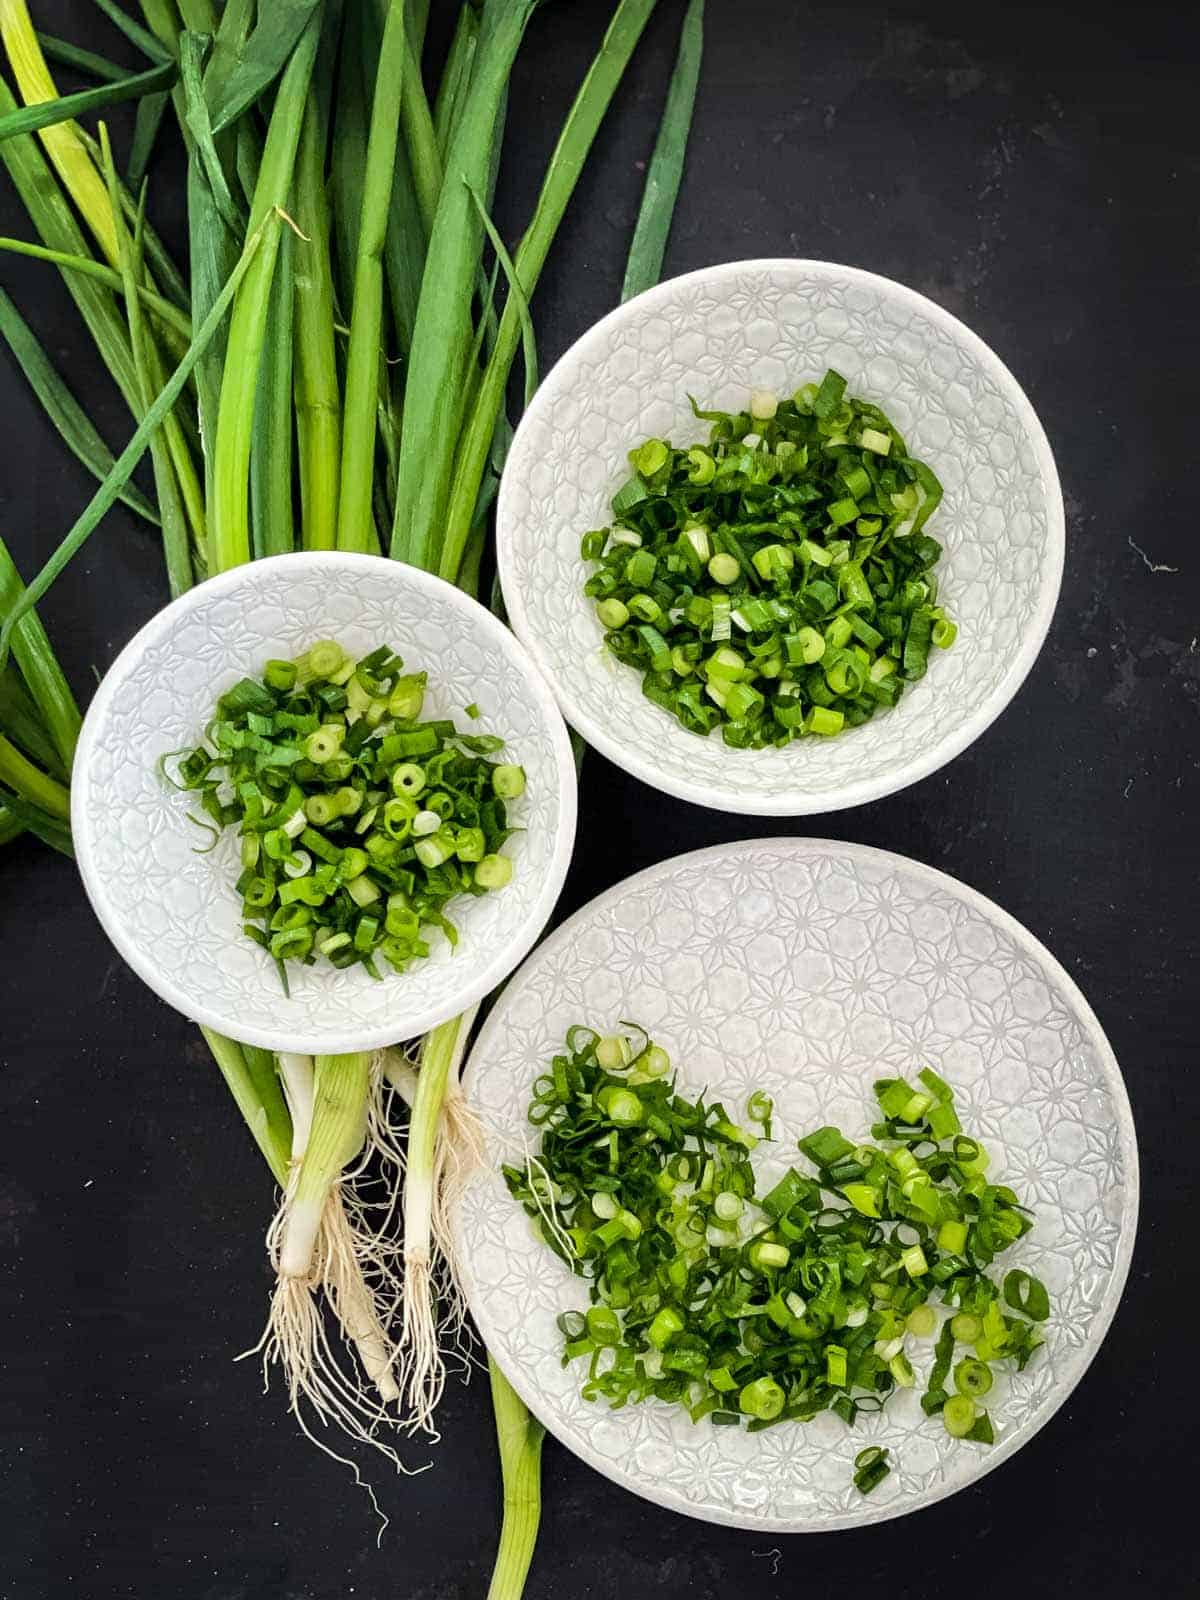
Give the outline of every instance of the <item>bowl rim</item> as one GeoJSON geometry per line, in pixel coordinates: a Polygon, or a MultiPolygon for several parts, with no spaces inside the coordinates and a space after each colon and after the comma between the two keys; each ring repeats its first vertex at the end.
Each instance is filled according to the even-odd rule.
{"type": "Polygon", "coordinates": [[[499,490],[497,509],[497,564],[506,607],[513,629],[547,678],[566,719],[587,741],[615,764],[661,792],[728,814],[767,816],[796,816],[821,814],[872,802],[911,786],[952,761],[981,736],[1014,699],[1042,649],[1058,601],[1065,562],[1065,512],[1059,473],[1044,428],[1014,373],[979,335],[935,301],[898,281],[863,268],[813,258],[763,257],[714,264],[664,281],[606,314],[572,343],[547,374],[516,429],[499,490]],[[951,736],[939,740],[925,753],[874,777],[851,781],[835,791],[816,795],[799,787],[769,795],[730,788],[719,791],[661,771],[656,762],[639,748],[613,736],[603,722],[590,714],[560,680],[552,659],[529,618],[515,572],[512,533],[513,462],[524,434],[535,426],[553,377],[593,338],[618,325],[636,308],[642,310],[673,297],[681,287],[770,271],[796,271],[884,291],[946,329],[1002,382],[1032,443],[1046,490],[1048,572],[1042,583],[1034,615],[998,684],[975,713],[951,736]]]}
{"type": "Polygon", "coordinates": [[[542,671],[510,629],[475,598],[426,570],[382,556],[338,551],[295,551],[242,564],[208,579],[175,598],[140,627],[109,666],[87,710],[77,743],[71,794],[71,822],[77,862],[88,899],[102,927],[121,957],[160,998],[193,1021],[261,1048],[317,1053],[376,1049],[424,1033],[469,1008],[505,980],[537,943],[560,895],[572,857],[577,819],[577,777],[569,733],[542,671]],[[393,1014],[399,1019],[356,1029],[350,1016],[345,1031],[315,1033],[298,1026],[285,1035],[197,999],[130,937],[112,909],[99,876],[98,859],[102,849],[90,826],[91,759],[107,723],[109,711],[126,677],[146,647],[167,636],[199,601],[231,592],[284,565],[299,583],[309,574],[348,568],[375,571],[420,592],[439,594],[473,617],[471,625],[507,653],[519,667],[551,736],[559,794],[555,847],[536,898],[516,938],[504,941],[482,962],[475,976],[455,989],[453,1001],[400,1016],[400,1000],[393,1014]]]}
{"type": "MultiPolygon", "coordinates": [[[[579,927],[624,898],[682,867],[738,857],[762,849],[777,849],[808,860],[841,855],[862,866],[882,865],[900,869],[931,888],[954,896],[1004,930],[1054,984],[1086,1033],[1112,1098],[1123,1160],[1128,1164],[1125,1193],[1129,1213],[1114,1254],[1106,1296],[1096,1315],[1082,1361],[1073,1375],[1049,1396],[1030,1431],[1003,1437],[980,1460],[979,1472],[961,1484],[939,1483],[915,1504],[870,1505],[815,1523],[775,1516],[749,1517],[732,1510],[698,1509],[658,1483],[630,1483],[619,1462],[592,1450],[559,1426],[559,1420],[524,1370],[509,1369],[493,1349],[506,1378],[532,1413],[566,1449],[621,1488],[665,1509],[712,1524],[746,1529],[761,1534],[827,1534],[919,1513],[961,1492],[977,1489],[982,1479],[1014,1457],[1048,1425],[1079,1387],[1107,1338],[1126,1292],[1141,1218],[1141,1164],[1136,1122],[1127,1083],[1103,1025],[1075,979],[1042,940],[1013,914],[960,878],[899,851],[830,837],[770,834],[702,847],[654,862],[600,892],[560,923],[520,966],[473,1041],[461,1072],[464,1090],[471,1094],[483,1061],[507,1025],[507,1006],[535,964],[554,959],[579,927]]],[[[464,1287],[470,1311],[486,1340],[493,1323],[465,1252],[468,1269],[464,1287]]],[[[498,1169],[496,1153],[491,1148],[474,1182],[494,1176],[498,1169]]],[[[461,1246],[462,1199],[450,1220],[456,1240],[461,1246]]]]}

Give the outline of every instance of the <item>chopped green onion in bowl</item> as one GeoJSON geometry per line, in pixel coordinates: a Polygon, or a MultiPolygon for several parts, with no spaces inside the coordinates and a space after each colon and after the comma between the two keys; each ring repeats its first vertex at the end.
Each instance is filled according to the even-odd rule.
{"type": "Polygon", "coordinates": [[[163,773],[179,787],[197,795],[201,814],[192,819],[216,840],[223,829],[238,828],[241,871],[236,881],[246,934],[274,957],[286,985],[287,962],[361,967],[381,978],[381,963],[400,973],[430,952],[430,938],[439,931],[454,945],[459,935],[445,908],[459,895],[477,896],[505,887],[512,878],[513,862],[500,851],[513,831],[507,809],[525,793],[525,773],[519,765],[490,760],[504,745],[498,736],[460,733],[452,719],[423,719],[427,675],[410,671],[388,645],[354,662],[336,641],[322,639],[293,660],[269,660],[258,679],[244,678],[221,696],[199,746],[162,758],[163,773]]]}
{"type": "Polygon", "coordinates": [[[692,410],[711,425],[708,443],[681,448],[653,437],[629,453],[633,474],[612,499],[612,524],[583,535],[580,554],[592,568],[584,586],[614,657],[642,673],[643,694],[701,737],[719,728],[726,744],[742,750],[784,745],[804,736],[830,737],[898,702],[906,684],[923,677],[932,651],[950,647],[958,630],[938,601],[939,543],[923,531],[942,498],[942,485],[928,464],[911,456],[901,434],[878,405],[846,394],[846,380],[830,369],[819,384],[805,384],[788,399],[757,389],[742,413],[692,410]]]}

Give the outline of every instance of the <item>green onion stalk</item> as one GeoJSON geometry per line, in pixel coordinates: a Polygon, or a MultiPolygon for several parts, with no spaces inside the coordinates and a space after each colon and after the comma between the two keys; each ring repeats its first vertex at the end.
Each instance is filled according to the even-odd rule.
{"type": "MultiPolygon", "coordinates": [[[[601,121],[655,0],[622,0],[575,102],[548,168],[535,216],[513,264],[497,238],[497,256],[511,282],[511,294],[464,439],[486,439],[485,457],[490,457],[503,408],[504,392],[520,339],[525,336],[527,379],[536,382],[527,300],[601,121]],[[510,314],[512,336],[505,338],[510,314]]],[[[430,1178],[438,1129],[448,1139],[444,1102],[456,1046],[461,1057],[467,1034],[456,1019],[430,1036],[422,1052],[421,1084],[413,1109],[405,1206],[405,1289],[401,1347],[408,1413],[416,1425],[433,1431],[432,1416],[444,1384],[444,1365],[439,1351],[432,1294],[430,1178]]],[[[426,466],[430,488],[424,501],[415,492],[409,505],[398,501],[391,552],[420,564],[441,564],[442,575],[464,586],[463,563],[469,536],[479,520],[477,504],[483,490],[484,459],[468,485],[455,481],[455,503],[471,508],[460,520],[461,539],[449,571],[437,538],[445,475],[452,471],[451,451],[442,449],[442,468],[426,466]]],[[[464,170],[464,196],[444,191],[438,215],[446,231],[471,217],[476,227],[492,231],[478,193],[464,170]]],[[[435,454],[444,435],[422,414],[407,425],[404,438],[427,437],[435,454]]],[[[419,320],[408,384],[413,408],[430,398],[417,379],[419,320]]],[[[460,1149],[444,1161],[461,1171],[465,1163],[460,1149]]],[[[457,145],[452,145],[448,166],[455,170],[457,145]]],[[[430,263],[438,236],[435,222],[430,263]]],[[[445,362],[449,353],[443,348],[436,355],[445,362]]]]}
{"type": "Polygon", "coordinates": [[[403,1374],[406,1392],[418,1397],[442,1391],[448,1354],[454,1357],[464,1372],[469,1371],[471,1338],[465,1300],[460,1292],[461,1272],[453,1221],[462,1194],[484,1160],[485,1144],[482,1126],[461,1085],[460,1074],[478,1008],[474,1008],[434,1030],[410,1050],[391,1049],[380,1053],[380,1064],[388,1084],[406,1106],[411,1122],[406,1152],[403,1206],[405,1343],[409,1352],[403,1374]],[[421,1343],[416,1330],[435,1327],[437,1336],[425,1344],[428,1360],[423,1366],[413,1361],[411,1351],[421,1343]],[[426,1067],[432,1067],[425,1077],[418,1122],[418,1087],[426,1067]]]}
{"type": "MultiPolygon", "coordinates": [[[[100,482],[92,499],[28,587],[0,560],[0,840],[28,827],[69,848],[66,784],[78,719],[32,609],[119,500],[161,538],[172,592],[259,555],[295,548],[386,551],[476,589],[489,509],[512,428],[504,400],[516,352],[523,348],[527,399],[538,377],[529,301],[589,150],[655,2],[621,0],[553,151],[532,220],[511,258],[490,218],[510,77],[538,0],[463,0],[441,82],[426,84],[420,65],[427,6],[414,0],[300,0],[286,7],[140,0],[145,26],[106,1],[102,8],[147,63],[140,73],[111,69],[59,42],[53,56],[99,80],[82,96],[59,96],[24,0],[0,0],[0,37],[23,105],[0,78],[0,153],[37,238],[0,242],[58,270],[133,417],[132,437],[112,453],[7,298],[0,293],[0,332],[67,445],[100,482]],[[188,159],[190,279],[185,282],[151,224],[143,184],[169,98],[188,159]],[[97,140],[79,120],[123,99],[139,101],[132,159],[123,172],[102,128],[97,140]],[[150,451],[155,504],[131,479],[150,451]],[[492,304],[501,276],[509,289],[502,310],[492,304]]],[[[445,1374],[444,1345],[465,1333],[450,1232],[453,1203],[482,1152],[481,1134],[458,1081],[473,1018],[468,1012],[402,1051],[327,1056],[275,1055],[209,1032],[205,1039],[283,1197],[267,1241],[277,1277],[261,1357],[282,1366],[293,1410],[378,1444],[384,1420],[430,1430],[445,1374]],[[347,1369],[325,1334],[322,1305],[331,1306],[359,1364],[347,1369]],[[387,1194],[374,1211],[361,1181],[368,1166],[387,1194]],[[407,1150],[390,1108],[408,1103],[407,1150]],[[403,1245],[391,1224],[404,1207],[403,1245]]],[[[625,281],[643,288],[658,275],[687,139],[699,52],[702,0],[692,0],[625,281]]],[[[540,1430],[493,1369],[506,1518],[492,1600],[519,1596],[537,1535],[540,1430]]]]}
{"type": "MultiPolygon", "coordinates": [[[[238,289],[230,320],[227,357],[221,387],[213,456],[212,561],[214,571],[223,571],[251,559],[249,484],[259,370],[268,331],[271,292],[279,257],[280,234],[278,228],[270,230],[238,289]]],[[[273,213],[285,211],[290,198],[301,125],[319,37],[319,12],[314,12],[282,75],[265,142],[249,222],[252,235],[273,213]]]]}
{"type": "MultiPolygon", "coordinates": [[[[266,1369],[277,1362],[284,1372],[292,1410],[308,1433],[306,1408],[361,1442],[374,1444],[399,1467],[399,1458],[378,1432],[400,1394],[393,1372],[392,1326],[399,1286],[388,1268],[388,1247],[356,1198],[353,1167],[367,1144],[372,1075],[367,1055],[319,1056],[313,1065],[311,1087],[305,1083],[305,1058],[283,1054],[278,1061],[294,1129],[289,1178],[268,1242],[277,1276],[266,1331],[259,1346],[266,1369]],[[356,1380],[330,1351],[323,1331],[321,1299],[331,1304],[375,1392],[356,1380]]],[[[294,319],[294,271],[290,279],[276,228],[243,279],[230,318],[213,449],[213,569],[221,571],[264,553],[290,548],[289,503],[278,504],[280,436],[290,449],[291,421],[272,426],[262,413],[273,394],[277,411],[287,405],[292,369],[280,372],[278,358],[294,319]],[[291,286],[284,306],[278,282],[291,286]],[[273,362],[278,380],[263,381],[273,362]],[[256,479],[266,487],[255,495],[256,479]]],[[[322,9],[314,8],[283,68],[257,171],[249,219],[251,230],[286,210],[299,183],[297,165],[321,37],[322,9]]],[[[345,461],[354,414],[348,409],[341,456],[345,461]]],[[[314,239],[299,234],[297,244],[310,250],[314,239]]],[[[373,227],[374,219],[364,210],[361,227],[373,227]]]]}
{"type": "MultiPolygon", "coordinates": [[[[671,227],[688,144],[703,47],[704,0],[689,0],[663,118],[656,138],[630,252],[622,295],[623,301],[652,286],[658,280],[671,227]]],[[[501,1536],[487,1600],[521,1600],[536,1544],[541,1512],[540,1466],[544,1429],[525,1407],[490,1355],[489,1372],[502,1475],[503,1513],[501,1536]]],[[[470,542],[466,541],[458,569],[469,556],[470,542]]],[[[607,48],[616,25],[616,18],[604,42],[607,48]]],[[[582,746],[576,746],[577,764],[582,762],[582,746]]],[[[475,470],[468,458],[466,472],[475,470]]]]}
{"type": "MultiPolygon", "coordinates": [[[[424,523],[405,527],[398,513],[391,553],[406,559],[422,559],[427,555],[448,581],[457,581],[470,535],[503,405],[508,378],[521,335],[520,300],[514,295],[506,305],[492,353],[452,463],[452,482],[445,498],[437,503],[437,518],[428,515],[424,523]]],[[[515,276],[526,298],[530,297],[601,122],[635,46],[654,7],[655,0],[623,0],[615,12],[597,56],[572,107],[548,167],[533,218],[514,257],[515,276]]]]}
{"type": "Polygon", "coordinates": [[[376,439],[376,420],[381,376],[379,354],[383,309],[383,253],[397,151],[405,60],[404,0],[390,0],[383,34],[367,146],[354,277],[351,323],[346,361],[345,396],[346,427],[344,431],[337,520],[342,549],[368,551],[377,542],[371,520],[371,500],[376,439]]]}
{"type": "Polygon", "coordinates": [[[502,1469],[503,1505],[502,1531],[492,1580],[486,1600],[520,1600],[536,1543],[541,1513],[540,1469],[544,1427],[534,1419],[493,1361],[489,1363],[491,1390],[502,1469]]]}
{"type": "Polygon", "coordinates": [[[453,1212],[462,1189],[482,1157],[482,1134],[457,1081],[474,1017],[474,1009],[431,1031],[421,1043],[412,1096],[404,1197],[403,1312],[399,1348],[407,1416],[413,1425],[432,1435],[435,1431],[433,1417],[444,1388],[445,1370],[435,1293],[439,1255],[449,1269],[441,1281],[443,1312],[458,1330],[463,1326],[462,1300],[458,1292],[452,1229],[453,1212]]]}
{"type": "MultiPolygon", "coordinates": [[[[27,610],[13,629],[11,662],[0,670],[0,842],[9,842],[27,831],[64,854],[72,854],[69,826],[69,778],[81,718],[73,696],[36,611],[27,610]]],[[[23,597],[23,585],[5,543],[0,538],[0,607],[7,611],[15,608],[23,597]]]]}
{"type": "MultiPolygon", "coordinates": [[[[36,126],[45,152],[109,266],[119,268],[119,241],[115,219],[102,174],[75,120],[75,113],[130,97],[111,84],[89,96],[59,96],[31,22],[25,0],[0,0],[0,37],[27,108],[37,106],[36,126]],[[87,108],[80,105],[81,98],[90,100],[87,108]]],[[[169,413],[163,420],[164,444],[170,455],[183,506],[197,540],[203,541],[203,502],[192,456],[178,419],[169,413]]],[[[0,138],[9,139],[29,134],[32,124],[14,109],[0,120],[0,138]]]]}
{"type": "MultiPolygon", "coordinates": [[[[366,1080],[361,1074],[336,1077],[338,1058],[317,1068],[319,1082],[339,1090],[316,1095],[319,1120],[315,1134],[302,1119],[284,1166],[259,1133],[291,1119],[275,1079],[288,1086],[289,1076],[262,1052],[210,1034],[207,1040],[285,1195],[269,1240],[279,1274],[262,1349],[266,1363],[281,1363],[293,1410],[307,1432],[303,1406],[396,1457],[375,1435],[398,1391],[390,1372],[392,1348],[387,1290],[399,1281],[387,1271],[387,1247],[342,1181],[343,1169],[364,1147],[366,1080]],[[325,1337],[318,1301],[324,1295],[377,1392],[375,1400],[336,1362],[325,1337]]],[[[295,226],[280,202],[290,198],[291,168],[317,43],[315,28],[308,28],[285,65],[263,152],[249,223],[224,282],[206,303],[180,364],[154,398],[139,288],[147,231],[141,204],[132,212],[133,232],[126,226],[126,203],[102,126],[99,168],[83,179],[79,151],[91,162],[89,140],[73,134],[55,163],[70,196],[102,242],[110,241],[125,312],[112,328],[88,305],[105,338],[96,340],[116,376],[122,376],[138,429],[104,475],[100,489],[30,588],[6,596],[0,656],[18,646],[34,620],[30,609],[122,493],[147,446],[154,456],[158,511],[172,590],[179,593],[192,582],[179,495],[162,443],[164,425],[233,311],[230,334],[260,352],[266,336],[282,231],[295,226]],[[108,213],[93,204],[95,174],[101,181],[108,213]]],[[[217,524],[209,571],[242,559],[239,531],[247,526],[258,385],[254,368],[227,359],[208,474],[231,510],[217,524]],[[247,415],[252,440],[244,449],[247,415]]],[[[64,786],[37,770],[7,739],[0,746],[0,784],[6,834],[21,824],[69,850],[69,804],[64,786]]],[[[30,213],[49,242],[84,260],[87,246],[78,231],[44,226],[59,219],[51,173],[39,168],[30,133],[18,128],[0,148],[12,150],[20,172],[32,171],[39,210],[30,213]]],[[[11,4],[0,15],[6,48],[17,51],[26,82],[36,87],[49,79],[23,5],[11,4]]],[[[47,123],[39,136],[49,142],[53,128],[47,123]]],[[[296,1090],[295,1061],[289,1080],[296,1090]]]]}

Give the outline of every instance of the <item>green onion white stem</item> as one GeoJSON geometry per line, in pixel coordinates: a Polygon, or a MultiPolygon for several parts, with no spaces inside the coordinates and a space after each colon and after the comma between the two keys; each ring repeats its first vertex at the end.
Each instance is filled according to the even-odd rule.
{"type": "MultiPolygon", "coordinates": [[[[438,1296],[439,1328],[442,1345],[452,1347],[464,1367],[470,1363],[473,1338],[467,1318],[466,1302],[459,1286],[461,1279],[454,1220],[460,1200],[473,1175],[482,1167],[485,1151],[484,1134],[478,1117],[463,1091],[459,1075],[474,1014],[474,1009],[464,1020],[455,1043],[456,1060],[447,1072],[444,1097],[437,1125],[433,1159],[431,1214],[432,1244],[432,1275],[438,1296]]],[[[379,1069],[412,1114],[416,1104],[419,1076],[414,1057],[393,1048],[379,1053],[379,1069]]]]}
{"type": "MultiPolygon", "coordinates": [[[[422,1044],[409,1132],[404,1201],[404,1297],[399,1356],[406,1412],[415,1428],[434,1434],[433,1415],[445,1384],[445,1366],[438,1340],[438,1316],[435,1299],[434,1211],[448,1222],[444,1201],[439,1208],[436,1158],[439,1127],[450,1084],[456,1085],[475,1012],[475,1008],[431,1031],[422,1044]]],[[[442,1247],[451,1249],[448,1227],[439,1226],[442,1247]]]]}
{"type": "Polygon", "coordinates": [[[363,1053],[340,1056],[318,1056],[312,1070],[311,1086],[304,1078],[304,1056],[283,1055],[279,1064],[293,1113],[293,1160],[297,1174],[287,1196],[279,1244],[279,1270],[283,1278],[304,1281],[312,1274],[317,1239],[325,1206],[342,1172],[361,1150],[366,1128],[369,1059],[363,1053]]]}

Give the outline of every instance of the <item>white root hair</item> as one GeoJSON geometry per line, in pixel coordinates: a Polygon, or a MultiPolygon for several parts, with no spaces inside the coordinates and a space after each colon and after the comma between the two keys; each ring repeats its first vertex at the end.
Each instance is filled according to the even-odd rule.
{"type": "Polygon", "coordinates": [[[371,1247],[353,1233],[338,1190],[329,1195],[318,1231],[310,1275],[302,1279],[279,1271],[280,1249],[287,1221],[287,1198],[274,1218],[266,1240],[277,1275],[267,1326],[252,1353],[261,1357],[265,1387],[275,1366],[282,1370],[290,1409],[307,1437],[332,1458],[351,1466],[361,1484],[357,1467],[314,1434],[308,1416],[342,1432],[350,1439],[376,1448],[400,1473],[411,1471],[377,1430],[397,1422],[390,1406],[400,1395],[391,1369],[391,1340],[377,1314],[375,1297],[367,1284],[362,1257],[371,1247]],[[347,1341],[351,1342],[376,1392],[372,1392],[353,1363],[347,1361],[330,1336],[323,1300],[327,1300],[347,1341]]]}
{"type": "Polygon", "coordinates": [[[313,1133],[316,1076],[312,1057],[280,1053],[280,1076],[293,1121],[293,1147],[288,1183],[268,1232],[267,1249],[277,1275],[266,1330],[252,1352],[261,1358],[265,1383],[278,1367],[301,1430],[329,1456],[352,1467],[357,1481],[369,1490],[353,1463],[316,1434],[314,1421],[376,1449],[400,1472],[411,1472],[385,1434],[392,1429],[438,1438],[433,1418],[447,1379],[447,1362],[465,1378],[478,1360],[462,1293],[454,1231],[454,1213],[485,1152],[482,1129],[461,1088],[459,1077],[473,1014],[441,1032],[426,1090],[425,1133],[418,1141],[417,1169],[407,1146],[423,1063],[421,1049],[377,1051],[367,1061],[367,1090],[362,1141],[321,1201],[307,1201],[297,1192],[303,1160],[313,1133]],[[409,1237],[399,1237],[402,1206],[409,1237]]]}
{"type": "MultiPolygon", "coordinates": [[[[448,1359],[465,1380],[478,1360],[473,1351],[474,1339],[460,1285],[459,1259],[454,1237],[454,1214],[466,1187],[483,1161],[484,1147],[482,1128],[461,1090],[459,1075],[474,1012],[460,1019],[446,1054],[437,1066],[444,1074],[444,1091],[438,1111],[429,1173],[414,1172],[410,1147],[409,1192],[405,1205],[404,1283],[399,1366],[407,1428],[437,1438],[433,1415],[444,1391],[448,1359]]],[[[383,1076],[412,1112],[417,1102],[423,1058],[421,1051],[382,1051],[377,1061],[383,1076]]],[[[417,1155],[423,1166],[426,1151],[417,1155]]]]}
{"type": "Polygon", "coordinates": [[[439,1336],[465,1382],[472,1368],[485,1366],[478,1353],[478,1342],[467,1314],[466,1300],[462,1288],[462,1265],[455,1230],[455,1217],[469,1183],[482,1167],[487,1150],[481,1121],[463,1092],[456,1073],[448,1084],[435,1150],[432,1231],[440,1269],[435,1287],[441,1312],[439,1336]]]}
{"type": "Polygon", "coordinates": [[[379,1507],[355,1465],[314,1434],[310,1419],[339,1430],[358,1443],[372,1445],[402,1474],[426,1469],[408,1467],[379,1431],[405,1425],[398,1409],[404,1380],[397,1368],[396,1324],[402,1319],[403,1255],[394,1224],[405,1157],[399,1136],[388,1115],[389,1093],[381,1067],[371,1066],[363,1143],[356,1157],[333,1184],[314,1218],[295,1202],[300,1165],[308,1143],[313,1114],[313,1064],[311,1058],[284,1053],[279,1056],[280,1074],[293,1119],[293,1151],[288,1185],[267,1234],[267,1250],[277,1275],[266,1329],[251,1353],[261,1356],[265,1384],[274,1366],[282,1370],[290,1407],[305,1435],[329,1456],[348,1465],[379,1507]],[[343,1339],[357,1353],[357,1364],[331,1338],[326,1307],[332,1312],[343,1339]],[[288,1270],[301,1261],[304,1270],[288,1270]]]}
{"type": "Polygon", "coordinates": [[[578,1254],[573,1241],[565,1230],[558,1213],[553,1181],[541,1160],[526,1148],[524,1164],[530,1190],[541,1221],[556,1241],[568,1260],[574,1260],[578,1254]]]}

